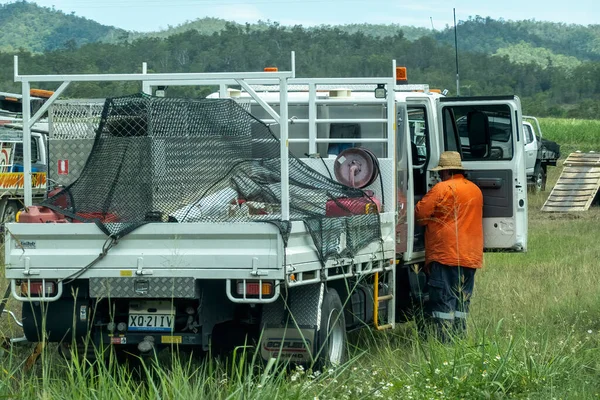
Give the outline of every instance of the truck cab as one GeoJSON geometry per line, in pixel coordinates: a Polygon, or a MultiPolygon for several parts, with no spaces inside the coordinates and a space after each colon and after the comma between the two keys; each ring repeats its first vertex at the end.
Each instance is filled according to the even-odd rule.
{"type": "MultiPolygon", "coordinates": [[[[0,189],[3,193],[0,197],[0,230],[3,230],[4,223],[15,221],[16,214],[23,204],[23,149],[22,126],[22,94],[0,92],[0,189]]],[[[37,202],[45,198],[48,163],[48,148],[47,144],[48,122],[44,119],[33,125],[31,132],[31,152],[32,192],[33,200],[37,202]]],[[[30,109],[33,114],[40,109],[52,92],[33,88],[30,92],[30,109]]]]}
{"type": "MultiPolygon", "coordinates": [[[[17,211],[22,207],[23,189],[23,141],[21,128],[17,125],[7,124],[0,127],[0,187],[2,194],[0,201],[0,212],[2,228],[4,224],[15,221],[17,211]]],[[[33,198],[35,202],[45,199],[48,162],[47,141],[47,134],[43,130],[35,129],[31,134],[31,150],[32,192],[33,198]]]]}

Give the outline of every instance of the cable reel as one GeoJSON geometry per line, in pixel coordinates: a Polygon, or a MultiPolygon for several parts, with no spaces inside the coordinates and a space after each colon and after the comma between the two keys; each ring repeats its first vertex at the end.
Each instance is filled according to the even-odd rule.
{"type": "Polygon", "coordinates": [[[353,147],[343,150],[337,157],[334,163],[334,172],[338,182],[347,186],[361,189],[370,185],[376,180],[379,175],[379,163],[376,156],[369,149],[353,147]]]}

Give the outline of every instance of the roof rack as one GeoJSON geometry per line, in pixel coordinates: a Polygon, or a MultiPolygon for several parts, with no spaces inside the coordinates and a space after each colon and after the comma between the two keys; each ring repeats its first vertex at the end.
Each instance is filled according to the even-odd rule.
{"type": "MultiPolygon", "coordinates": [[[[316,84],[316,91],[323,90],[349,89],[355,92],[371,92],[377,88],[377,85],[373,84],[350,84],[342,86],[338,85],[316,84]]],[[[408,84],[404,85],[394,85],[394,91],[399,92],[409,92],[418,91],[429,92],[429,85],[425,84],[408,84]]],[[[301,79],[295,78],[296,79],[289,79],[288,92],[308,92],[310,85],[298,83],[294,83],[294,81],[306,81],[301,79]]],[[[250,85],[256,92],[279,92],[279,85],[275,84],[266,84],[262,83],[258,84],[254,84],[250,83],[250,85]]]]}

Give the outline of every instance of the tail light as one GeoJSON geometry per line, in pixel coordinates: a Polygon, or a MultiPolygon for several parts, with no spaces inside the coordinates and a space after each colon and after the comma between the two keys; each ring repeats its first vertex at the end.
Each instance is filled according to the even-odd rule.
{"type": "Polygon", "coordinates": [[[55,295],[57,286],[56,282],[52,281],[34,280],[31,280],[22,282],[20,287],[22,296],[39,297],[47,297],[55,295]]]}
{"type": "Polygon", "coordinates": [[[241,296],[244,295],[244,281],[245,283],[245,292],[246,296],[254,296],[258,297],[261,293],[261,286],[262,288],[262,296],[266,296],[270,297],[273,293],[273,283],[270,281],[245,281],[241,280],[236,282],[237,290],[237,294],[241,296]]]}

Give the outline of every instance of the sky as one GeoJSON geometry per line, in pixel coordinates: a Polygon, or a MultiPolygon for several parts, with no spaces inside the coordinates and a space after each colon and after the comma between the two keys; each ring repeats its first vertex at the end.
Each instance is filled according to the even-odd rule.
{"type": "MultiPolygon", "coordinates": [[[[41,6],[49,7],[97,21],[102,24],[141,32],[161,30],[200,18],[215,17],[240,23],[252,23],[259,20],[277,22],[283,25],[295,25],[312,26],[326,24],[335,25],[353,23],[396,24],[440,29],[453,24],[453,8],[456,8],[456,21],[466,20],[471,16],[491,17],[495,19],[516,20],[530,19],[587,25],[600,23],[600,0],[512,0],[495,1],[487,0],[457,0],[453,1],[433,0],[406,1],[400,0],[39,0],[33,1],[41,6]]],[[[0,1],[5,4],[12,1],[0,1]]]]}

